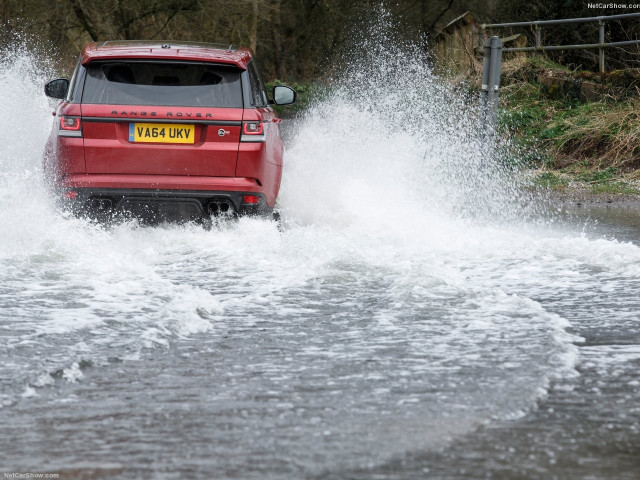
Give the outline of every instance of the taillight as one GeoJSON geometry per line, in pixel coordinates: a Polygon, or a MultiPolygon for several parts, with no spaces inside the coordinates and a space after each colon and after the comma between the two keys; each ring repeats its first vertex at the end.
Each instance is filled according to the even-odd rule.
{"type": "Polygon", "coordinates": [[[64,130],[79,130],[80,128],[80,118],[78,117],[63,116],[60,118],[61,128],[64,130]]]}
{"type": "Polygon", "coordinates": [[[265,123],[257,121],[253,122],[243,122],[241,141],[250,142],[265,142],[265,123]]]}
{"type": "Polygon", "coordinates": [[[261,122],[245,122],[243,125],[243,133],[247,135],[262,135],[264,130],[263,123],[261,122]]]}
{"type": "Polygon", "coordinates": [[[67,136],[80,137],[82,136],[81,125],[81,118],[74,116],[60,116],[60,128],[58,134],[61,136],[67,136]]]}
{"type": "Polygon", "coordinates": [[[258,204],[260,200],[260,197],[255,195],[243,195],[243,204],[258,204]]]}

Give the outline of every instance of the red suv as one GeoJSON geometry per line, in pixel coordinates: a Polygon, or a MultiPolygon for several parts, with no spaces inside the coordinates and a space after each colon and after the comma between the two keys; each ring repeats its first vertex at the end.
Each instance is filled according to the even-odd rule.
{"type": "Polygon", "coordinates": [[[62,100],[53,114],[56,118],[45,152],[44,172],[61,196],[77,210],[110,215],[116,213],[157,220],[201,219],[209,216],[254,213],[269,214],[273,209],[281,182],[283,151],[279,119],[270,104],[286,105],[295,102],[296,94],[290,87],[275,86],[272,100],[268,99],[251,49],[204,43],[158,43],[138,41],[110,41],[86,45],[70,79],[57,79],[45,84],[45,95],[62,100]]]}

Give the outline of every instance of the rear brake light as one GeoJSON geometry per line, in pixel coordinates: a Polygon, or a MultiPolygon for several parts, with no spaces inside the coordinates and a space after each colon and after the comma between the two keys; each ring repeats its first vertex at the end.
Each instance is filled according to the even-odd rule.
{"type": "Polygon", "coordinates": [[[251,122],[243,122],[242,131],[241,141],[246,142],[265,142],[266,139],[265,134],[266,128],[265,123],[257,121],[253,121],[251,122]]]}
{"type": "Polygon", "coordinates": [[[60,123],[61,129],[66,130],[79,130],[81,122],[79,117],[74,117],[64,116],[60,118],[60,123]]]}
{"type": "Polygon", "coordinates": [[[61,136],[69,136],[80,137],[82,136],[81,127],[81,118],[74,116],[60,116],[60,128],[58,134],[61,136]]]}
{"type": "Polygon", "coordinates": [[[248,135],[262,135],[264,130],[263,123],[261,122],[245,122],[243,125],[243,134],[248,135]]]}
{"type": "Polygon", "coordinates": [[[258,204],[260,200],[260,197],[255,195],[243,195],[243,203],[246,204],[258,204]]]}
{"type": "Polygon", "coordinates": [[[77,198],[78,194],[78,192],[73,190],[69,190],[64,192],[64,197],[67,199],[73,200],[77,198]]]}

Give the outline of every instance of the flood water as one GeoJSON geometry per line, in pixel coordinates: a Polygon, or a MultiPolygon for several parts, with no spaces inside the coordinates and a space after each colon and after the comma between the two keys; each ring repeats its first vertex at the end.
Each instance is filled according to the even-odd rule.
{"type": "Polygon", "coordinates": [[[35,60],[21,53],[4,62],[0,80],[6,104],[0,134],[0,472],[58,472],[62,478],[387,479],[527,478],[634,479],[640,475],[640,216],[636,210],[582,208],[568,212],[543,206],[521,191],[513,174],[491,155],[479,154],[484,145],[473,129],[473,110],[413,58],[401,65],[379,53],[378,73],[406,71],[401,83],[415,87],[384,95],[352,71],[346,75],[361,88],[340,87],[296,120],[288,120],[286,168],[279,203],[283,224],[255,217],[231,221],[209,231],[194,225],[140,226],[134,223],[105,226],[69,217],[56,209],[41,183],[40,156],[51,125],[51,106],[41,93],[45,77],[35,60]]]}

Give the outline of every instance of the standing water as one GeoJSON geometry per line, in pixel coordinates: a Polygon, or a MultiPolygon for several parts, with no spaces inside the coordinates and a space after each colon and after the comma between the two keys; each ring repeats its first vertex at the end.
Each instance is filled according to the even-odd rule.
{"type": "Polygon", "coordinates": [[[624,243],[610,237],[606,225],[586,228],[547,213],[520,188],[498,153],[492,153],[477,132],[477,110],[432,74],[426,58],[412,46],[394,47],[382,35],[347,58],[345,71],[300,119],[291,122],[280,202],[283,224],[247,217],[209,231],[190,225],[144,228],[132,222],[105,227],[59,213],[44,193],[39,162],[51,122],[51,106],[41,93],[45,79],[31,55],[16,53],[3,59],[0,72],[5,114],[0,119],[0,462],[4,472],[56,472],[63,478],[480,478],[636,478],[640,468],[640,333],[640,250],[636,235],[624,243]]]}

